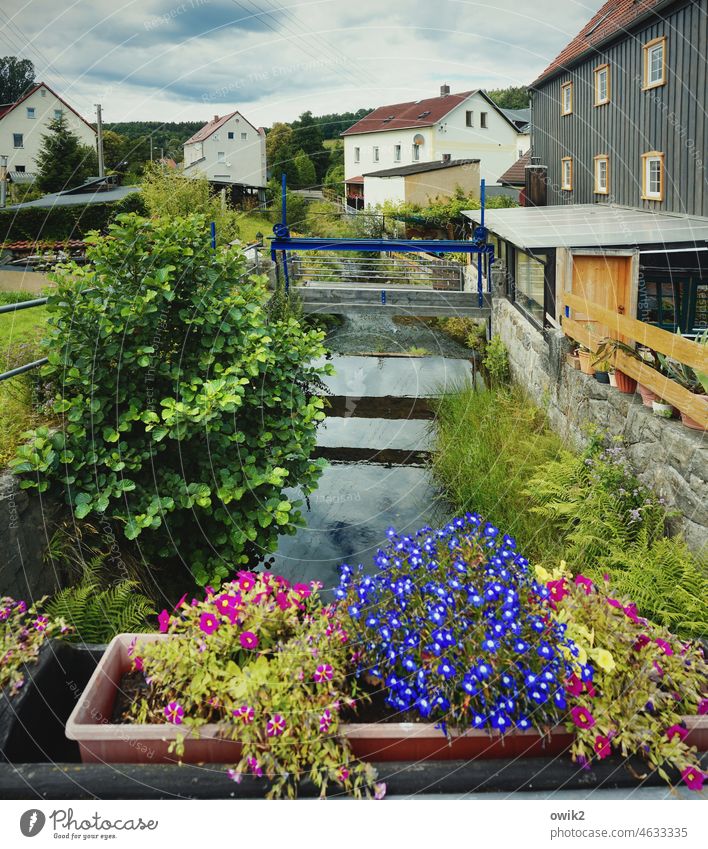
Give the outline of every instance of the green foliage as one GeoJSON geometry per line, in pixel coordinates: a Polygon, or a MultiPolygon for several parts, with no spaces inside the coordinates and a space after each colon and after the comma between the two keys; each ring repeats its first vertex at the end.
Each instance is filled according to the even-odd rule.
{"type": "Polygon", "coordinates": [[[332,200],[342,196],[344,192],[344,183],[345,173],[343,164],[335,164],[328,169],[323,182],[323,189],[332,200]]]}
{"type": "Polygon", "coordinates": [[[503,342],[499,336],[495,336],[490,341],[486,343],[483,364],[486,370],[491,388],[499,389],[508,386],[511,381],[508,352],[503,342]]]}
{"type": "Polygon", "coordinates": [[[266,136],[266,154],[270,179],[276,187],[275,192],[277,196],[283,172],[285,173],[288,186],[293,187],[297,186],[299,177],[297,167],[294,160],[295,154],[294,138],[292,129],[287,123],[276,122],[266,136]]]}
{"type": "MultiPolygon", "coordinates": [[[[668,355],[657,353],[661,372],[689,391],[696,394],[708,394],[708,369],[704,371],[693,368],[668,355]]],[[[697,337],[696,342],[708,349],[708,328],[697,337]]]]}
{"type": "Polygon", "coordinates": [[[146,209],[152,218],[177,218],[195,214],[202,214],[208,222],[216,222],[217,245],[227,244],[239,236],[238,213],[228,205],[224,206],[220,197],[212,193],[209,182],[205,176],[189,178],[174,170],[165,168],[158,164],[151,164],[146,167],[142,185],[142,193],[146,209]]]}
{"type": "Polygon", "coordinates": [[[5,56],[0,59],[0,104],[8,104],[16,102],[35,82],[35,69],[33,63],[28,59],[19,59],[15,56],[5,56]]]}
{"type": "Polygon", "coordinates": [[[684,741],[683,717],[695,715],[702,697],[708,671],[700,644],[681,643],[667,630],[638,617],[636,605],[628,600],[617,586],[600,578],[593,585],[581,578],[574,583],[562,568],[553,574],[557,604],[556,618],[567,627],[567,635],[579,648],[578,662],[590,659],[595,671],[591,688],[580,683],[580,675],[576,674],[577,691],[569,693],[571,701],[588,712],[594,721],[590,728],[577,727],[569,721],[568,726],[576,735],[571,749],[574,759],[587,763],[604,758],[613,750],[624,755],[639,755],[667,782],[671,779],[666,769],[673,768],[684,774],[687,769],[700,769],[696,751],[684,741]]]}
{"type": "MultiPolygon", "coordinates": [[[[166,719],[192,733],[207,723],[218,723],[223,737],[241,741],[243,748],[239,762],[227,774],[238,782],[243,775],[265,776],[272,782],[268,797],[295,796],[298,782],[309,777],[325,797],[329,785],[356,796],[370,790],[376,773],[371,766],[354,760],[347,738],[340,734],[340,711],[353,704],[348,664],[349,652],[346,636],[332,607],[323,607],[318,596],[306,583],[290,587],[283,578],[240,572],[238,580],[222,585],[221,592],[196,605],[184,604],[166,624],[168,638],[157,641],[137,641],[134,650],[135,661],[150,682],[146,694],[134,702],[128,716],[137,723],[164,723],[166,719]]],[[[182,752],[183,737],[175,748],[178,758],[182,752]]]]}
{"type": "Polygon", "coordinates": [[[82,144],[78,136],[70,128],[66,118],[63,114],[49,122],[47,133],[42,136],[42,148],[36,158],[36,185],[45,192],[59,192],[80,185],[98,173],[96,152],[93,148],[82,144]]]}
{"type": "Polygon", "coordinates": [[[508,109],[521,109],[530,107],[530,100],[527,86],[510,86],[505,88],[490,90],[485,93],[495,102],[498,107],[508,109]]]}
{"type": "Polygon", "coordinates": [[[303,150],[299,150],[295,157],[295,163],[298,175],[298,187],[307,188],[313,187],[316,183],[316,176],[315,167],[309,156],[303,150]]]}
{"type": "Polygon", "coordinates": [[[152,221],[129,214],[111,226],[109,238],[92,237],[86,266],[67,265],[56,274],[57,287],[49,299],[49,363],[44,372],[62,384],[53,407],[63,426],[53,434],[43,427],[32,433],[12,464],[24,488],[61,490],[79,520],[96,513],[119,523],[127,539],[141,537],[139,545],[149,559],[183,557],[200,583],[224,578],[234,566],[276,549],[278,533],[293,532],[302,517],[283,489],[300,486],[305,495],[315,487],[322,463],[310,461],[318,422],[324,418],[322,400],[311,392],[311,381],[330,367],[310,364],[324,353],[321,332],[305,331],[296,320],[269,321],[267,281],[263,275],[244,279],[245,261],[239,249],[212,250],[207,222],[203,216],[152,221]]]}
{"type": "MultiPolygon", "coordinates": [[[[463,210],[480,209],[480,201],[474,196],[467,196],[458,188],[454,196],[447,198],[438,198],[424,207],[418,204],[399,202],[385,202],[380,209],[384,216],[403,221],[422,223],[431,226],[444,227],[459,220],[463,210]]],[[[499,196],[486,199],[486,208],[506,208],[519,205],[507,196],[499,196]]]]}
{"type": "Polygon", "coordinates": [[[0,210],[0,240],[6,242],[21,241],[80,239],[93,230],[104,232],[117,215],[131,212],[144,213],[144,205],[140,192],[133,192],[121,200],[108,203],[98,203],[85,205],[57,206],[48,208],[36,207],[0,210]]]}

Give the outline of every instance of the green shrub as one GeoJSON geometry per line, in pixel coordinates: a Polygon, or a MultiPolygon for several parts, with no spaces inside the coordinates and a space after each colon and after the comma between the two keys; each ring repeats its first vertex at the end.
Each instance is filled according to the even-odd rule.
{"type": "Polygon", "coordinates": [[[485,369],[489,384],[491,388],[501,388],[509,385],[511,377],[508,354],[506,347],[500,337],[495,336],[486,344],[483,360],[483,365],[485,369]]]}
{"type": "Polygon", "coordinates": [[[57,286],[49,301],[49,363],[44,372],[62,383],[53,410],[63,418],[59,431],[35,430],[12,464],[24,488],[61,489],[78,519],[100,513],[119,524],[128,540],[138,538],[146,558],[181,557],[201,583],[227,576],[234,567],[275,549],[278,533],[291,532],[302,517],[283,489],[299,486],[306,495],[315,487],[322,461],[310,461],[324,402],[312,393],[312,381],[330,367],[310,365],[324,353],[321,332],[304,330],[295,319],[269,320],[267,309],[268,291],[264,275],[242,280],[246,262],[238,249],[211,250],[208,223],[202,215],[156,222],[128,214],[110,226],[110,237],[92,237],[86,266],[66,265],[56,276],[57,286]]]}

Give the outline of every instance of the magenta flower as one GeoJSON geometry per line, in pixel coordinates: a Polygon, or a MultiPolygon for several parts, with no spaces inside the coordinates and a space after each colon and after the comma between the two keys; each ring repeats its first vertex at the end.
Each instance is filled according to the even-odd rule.
{"type": "Polygon", "coordinates": [[[583,690],[583,682],[577,675],[573,674],[565,685],[566,692],[573,696],[578,696],[582,694],[583,690]]]}
{"type": "Polygon", "coordinates": [[[581,706],[576,706],[571,709],[571,716],[576,726],[582,728],[592,728],[595,724],[595,720],[591,713],[585,708],[581,706]]]}
{"type": "Polygon", "coordinates": [[[597,735],[594,744],[594,749],[599,759],[603,759],[611,754],[611,743],[608,737],[601,735],[597,735]]]}
{"type": "Polygon", "coordinates": [[[159,629],[160,633],[164,633],[168,631],[170,622],[170,616],[169,612],[164,608],[158,616],[159,629]]]}
{"type": "Polygon", "coordinates": [[[698,715],[704,715],[708,713],[708,698],[703,698],[698,705],[698,715]]]}
{"type": "Polygon", "coordinates": [[[607,604],[615,608],[621,608],[623,607],[621,603],[621,602],[616,599],[608,598],[607,600],[607,604]]]}
{"type": "Polygon", "coordinates": [[[323,583],[317,580],[313,580],[311,581],[310,582],[310,586],[313,592],[323,588],[323,583]]]}
{"type": "Polygon", "coordinates": [[[325,663],[318,666],[313,674],[313,679],[317,684],[325,681],[331,681],[333,676],[333,667],[329,664],[325,663]]]}
{"type": "Polygon", "coordinates": [[[37,616],[33,623],[36,630],[42,632],[46,631],[49,621],[48,617],[44,616],[37,616]]]}
{"type": "Polygon", "coordinates": [[[630,603],[623,608],[625,615],[633,621],[633,622],[638,623],[639,621],[636,604],[634,603],[630,603]]]}
{"type": "Polygon", "coordinates": [[[239,577],[238,584],[240,589],[244,592],[248,592],[254,587],[256,582],[255,578],[252,573],[248,572],[239,572],[239,577]]]}
{"type": "Polygon", "coordinates": [[[239,604],[239,599],[236,595],[222,594],[214,602],[216,608],[220,614],[230,616],[233,610],[239,604]]]}
{"type": "Polygon", "coordinates": [[[184,715],[184,708],[177,702],[172,700],[164,709],[164,714],[168,721],[176,725],[178,725],[182,723],[184,715]]]}
{"type": "Polygon", "coordinates": [[[247,705],[243,705],[233,711],[233,716],[245,724],[249,724],[254,721],[255,713],[253,708],[247,705]]]}
{"type": "Polygon", "coordinates": [[[666,733],[667,737],[670,741],[677,735],[682,742],[688,735],[688,730],[682,726],[678,724],[674,724],[666,729],[666,733]]]}
{"type": "Polygon", "coordinates": [[[238,772],[233,769],[229,768],[227,771],[227,777],[231,780],[238,784],[240,784],[242,780],[242,774],[238,772]]]}
{"type": "Polygon", "coordinates": [[[218,629],[220,623],[217,617],[213,613],[205,612],[200,615],[199,625],[202,632],[207,635],[210,635],[218,629]]]}
{"type": "Polygon", "coordinates": [[[635,652],[640,650],[644,647],[650,643],[650,638],[645,634],[640,634],[640,635],[635,642],[632,647],[635,652]]]}
{"type": "Polygon", "coordinates": [[[252,631],[243,631],[239,637],[240,643],[243,648],[249,650],[254,650],[258,647],[259,643],[258,637],[252,631]]]}
{"type": "Polygon", "coordinates": [[[292,588],[293,592],[297,593],[299,595],[304,599],[308,598],[311,594],[311,591],[308,585],[303,583],[295,583],[292,588]]]}
{"type": "Polygon", "coordinates": [[[557,580],[548,582],[547,587],[550,592],[551,599],[555,602],[561,601],[568,593],[564,578],[557,580]]]}
{"type": "Polygon", "coordinates": [[[143,661],[141,657],[137,656],[132,659],[135,671],[143,671],[144,667],[143,661]]]}
{"type": "Polygon", "coordinates": [[[252,757],[247,759],[247,765],[251,772],[258,777],[262,777],[263,773],[262,769],[259,764],[258,760],[252,757]]]}
{"type": "Polygon", "coordinates": [[[332,722],[333,716],[329,709],[325,709],[320,717],[319,722],[319,728],[320,732],[325,733],[328,731],[330,726],[332,722]]]}
{"type": "Polygon", "coordinates": [[[274,716],[267,722],[266,731],[268,737],[273,737],[282,735],[286,728],[286,723],[284,718],[279,714],[274,714],[274,716]]]}
{"type": "Polygon", "coordinates": [[[350,772],[346,767],[341,767],[338,773],[338,780],[343,783],[349,778],[350,772]]]}
{"type": "Polygon", "coordinates": [[[701,770],[694,767],[688,767],[681,772],[681,775],[684,781],[690,790],[696,791],[700,791],[702,790],[705,777],[703,772],[701,770]]]}
{"type": "Polygon", "coordinates": [[[669,656],[673,655],[674,653],[670,643],[662,639],[657,638],[654,642],[661,650],[664,655],[669,656]]]}
{"type": "Polygon", "coordinates": [[[173,613],[181,609],[182,605],[186,602],[187,594],[186,592],[178,601],[175,605],[173,609],[173,613]]]}
{"type": "Polygon", "coordinates": [[[384,799],[387,790],[387,786],[385,782],[381,782],[374,785],[374,799],[379,800],[384,799]]]}
{"type": "Polygon", "coordinates": [[[586,595],[589,595],[593,588],[593,584],[592,580],[582,575],[577,575],[575,578],[575,584],[578,586],[582,586],[584,590],[586,595]]]}

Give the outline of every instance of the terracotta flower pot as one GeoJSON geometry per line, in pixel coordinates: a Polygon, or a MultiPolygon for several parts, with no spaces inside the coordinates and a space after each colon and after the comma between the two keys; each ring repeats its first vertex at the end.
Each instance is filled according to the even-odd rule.
{"type": "Polygon", "coordinates": [[[590,363],[590,357],[591,355],[589,351],[584,351],[580,350],[578,355],[580,364],[580,370],[585,374],[591,375],[594,374],[594,369],[590,363]]]}
{"type": "Polygon", "coordinates": [[[625,374],[621,370],[617,369],[615,372],[618,390],[624,394],[634,394],[637,388],[637,380],[625,374]]]}
{"type": "Polygon", "coordinates": [[[566,362],[573,368],[579,371],[581,367],[580,365],[580,361],[577,354],[566,353],[566,362]]]}
{"type": "MultiPolygon", "coordinates": [[[[169,635],[150,634],[146,635],[122,634],[113,639],[88,683],[66,725],[66,737],[78,742],[83,763],[176,763],[180,760],[190,763],[234,763],[241,755],[241,743],[219,737],[219,725],[207,725],[200,728],[199,735],[186,736],[183,757],[179,759],[167,749],[179,734],[187,735],[185,727],[168,724],[116,724],[111,722],[113,707],[122,675],[133,667],[128,652],[131,641],[137,636],[139,640],[170,639],[169,635]]],[[[448,742],[439,729],[429,723],[377,723],[342,724],[341,730],[350,742],[354,755],[364,760],[385,761],[458,760],[538,757],[558,755],[567,750],[574,736],[563,726],[552,727],[545,736],[534,730],[510,732],[504,735],[473,729],[457,734],[448,742]]],[[[708,716],[687,717],[688,745],[695,745],[701,750],[708,750],[708,716]]]]}
{"type": "Polygon", "coordinates": [[[658,400],[658,396],[651,390],[640,383],[638,383],[638,389],[640,396],[641,394],[643,405],[652,408],[652,401],[658,400]]]}
{"type": "MultiPolygon", "coordinates": [[[[688,415],[681,411],[680,415],[682,423],[688,428],[702,431],[706,431],[707,429],[688,415]]],[[[694,395],[694,397],[700,399],[708,407],[708,395],[694,395]]]]}

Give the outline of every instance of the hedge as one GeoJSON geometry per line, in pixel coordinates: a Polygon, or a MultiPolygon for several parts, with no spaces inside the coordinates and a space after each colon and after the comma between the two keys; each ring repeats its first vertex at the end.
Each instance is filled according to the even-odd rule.
{"type": "Polygon", "coordinates": [[[0,242],[51,240],[79,239],[92,230],[106,231],[107,227],[119,213],[130,212],[145,213],[144,202],[139,192],[134,192],[119,201],[72,206],[38,207],[0,210],[0,242]]]}

